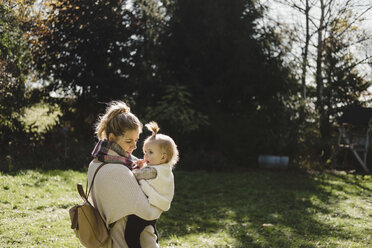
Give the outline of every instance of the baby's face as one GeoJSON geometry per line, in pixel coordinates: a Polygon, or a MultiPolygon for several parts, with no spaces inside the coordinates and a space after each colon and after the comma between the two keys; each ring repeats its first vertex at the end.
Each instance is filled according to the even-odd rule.
{"type": "Polygon", "coordinates": [[[144,158],[148,166],[149,165],[158,165],[166,162],[166,155],[165,153],[161,151],[160,146],[152,142],[148,142],[150,143],[146,143],[144,147],[144,158]]]}

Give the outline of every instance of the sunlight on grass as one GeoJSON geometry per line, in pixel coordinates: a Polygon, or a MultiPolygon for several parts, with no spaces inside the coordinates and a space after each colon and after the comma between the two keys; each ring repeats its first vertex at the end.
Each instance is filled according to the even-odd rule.
{"type": "MultiPolygon", "coordinates": [[[[353,247],[369,247],[372,242],[372,202],[370,197],[372,188],[371,176],[326,173],[314,175],[297,172],[278,172],[254,170],[241,173],[185,172],[175,170],[176,193],[170,211],[163,213],[157,224],[160,237],[161,247],[353,247]]],[[[68,209],[75,204],[81,202],[75,187],[77,182],[86,182],[86,173],[71,171],[21,171],[16,174],[0,174],[0,247],[80,247],[69,225],[68,209]]]]}
{"type": "Polygon", "coordinates": [[[1,175],[0,208],[1,215],[0,226],[0,247],[78,247],[78,243],[69,229],[68,208],[79,201],[76,194],[75,187],[75,180],[84,181],[85,174],[69,171],[64,172],[60,171],[43,172],[29,171],[24,171],[15,176],[7,175],[1,175]]]}
{"type": "Polygon", "coordinates": [[[208,233],[188,234],[181,236],[173,235],[166,239],[161,241],[161,247],[235,247],[236,240],[228,234],[221,230],[220,232],[212,233],[208,233]]]}

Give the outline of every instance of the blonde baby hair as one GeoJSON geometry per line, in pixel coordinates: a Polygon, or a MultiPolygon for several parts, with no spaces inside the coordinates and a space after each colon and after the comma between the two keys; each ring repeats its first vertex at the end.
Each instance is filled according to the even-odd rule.
{"type": "Polygon", "coordinates": [[[167,163],[173,168],[178,161],[179,159],[179,153],[177,147],[177,146],[172,138],[166,135],[158,133],[160,129],[157,123],[153,121],[151,121],[145,125],[148,130],[152,132],[152,135],[146,138],[144,142],[144,146],[148,143],[153,143],[157,145],[159,145],[160,149],[167,154],[167,159],[166,163],[167,163]]]}
{"type": "Polygon", "coordinates": [[[95,133],[99,140],[108,139],[110,133],[116,136],[120,136],[124,134],[127,130],[137,130],[142,131],[142,124],[139,120],[134,114],[130,112],[130,109],[127,104],[121,101],[111,101],[107,106],[105,113],[99,117],[97,122],[95,126],[95,133]]]}

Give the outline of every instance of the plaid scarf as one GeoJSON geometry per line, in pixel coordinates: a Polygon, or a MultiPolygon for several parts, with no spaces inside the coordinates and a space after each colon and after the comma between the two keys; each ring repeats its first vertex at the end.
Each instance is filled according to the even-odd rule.
{"type": "Polygon", "coordinates": [[[112,163],[118,163],[122,164],[126,166],[130,169],[132,170],[136,165],[133,161],[133,157],[123,150],[117,143],[106,140],[100,140],[96,145],[93,151],[92,152],[92,156],[96,158],[101,162],[112,163]]]}

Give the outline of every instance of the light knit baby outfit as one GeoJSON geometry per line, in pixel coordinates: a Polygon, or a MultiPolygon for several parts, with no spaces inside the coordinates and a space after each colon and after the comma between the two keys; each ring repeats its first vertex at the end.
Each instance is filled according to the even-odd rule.
{"type": "MultiPolygon", "coordinates": [[[[148,198],[150,203],[163,211],[169,210],[174,194],[174,177],[172,171],[172,167],[168,164],[162,164],[158,165],[153,165],[145,167],[141,169],[136,169],[132,171],[136,178],[139,182],[143,191],[148,198]]],[[[126,229],[125,234],[125,238],[127,243],[129,247],[140,247],[139,240],[139,236],[146,226],[151,225],[154,229],[157,236],[156,225],[155,227],[156,220],[148,221],[144,220],[139,217],[135,215],[128,216],[126,229]]]]}
{"type": "Polygon", "coordinates": [[[163,211],[168,211],[170,207],[174,194],[174,177],[172,172],[172,168],[167,162],[166,164],[154,165],[148,166],[142,169],[136,170],[132,170],[139,183],[143,191],[148,198],[150,203],[163,211]],[[152,172],[150,172],[155,170],[156,172],[155,179],[153,176],[152,172]],[[150,176],[150,178],[146,178],[146,174],[150,176]]]}

